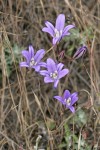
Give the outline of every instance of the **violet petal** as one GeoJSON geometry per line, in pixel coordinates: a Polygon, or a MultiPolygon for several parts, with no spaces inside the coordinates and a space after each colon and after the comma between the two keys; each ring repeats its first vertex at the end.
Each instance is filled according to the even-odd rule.
{"type": "Polygon", "coordinates": [[[71,96],[69,95],[71,95],[69,91],[70,90],[65,90],[63,97],[63,100],[67,99],[66,100],[71,96]]]}
{"type": "Polygon", "coordinates": [[[56,24],[55,27],[58,31],[63,30],[65,22],[65,15],[64,14],[60,14],[57,18],[56,20],[56,24]]]}
{"type": "Polygon", "coordinates": [[[31,58],[34,57],[34,49],[30,44],[29,49],[29,54],[31,58]]]}
{"type": "Polygon", "coordinates": [[[57,37],[54,37],[52,40],[53,45],[57,44],[59,42],[61,38],[57,37]]]}
{"type": "Polygon", "coordinates": [[[54,88],[57,88],[57,86],[59,82],[59,80],[55,80],[54,83],[54,88]]]}
{"type": "Polygon", "coordinates": [[[86,52],[87,48],[86,46],[83,46],[79,48],[78,49],[74,55],[73,58],[78,59],[79,58],[86,52]]]}
{"type": "Polygon", "coordinates": [[[60,96],[54,96],[54,98],[61,102],[62,104],[63,102],[62,97],[60,96]]]}
{"type": "Polygon", "coordinates": [[[23,49],[22,54],[26,59],[27,63],[29,63],[31,58],[31,56],[30,56],[28,51],[24,50],[23,49]]]}
{"type": "Polygon", "coordinates": [[[44,82],[47,83],[54,82],[54,80],[48,76],[49,77],[44,77],[44,82]]]}
{"type": "Polygon", "coordinates": [[[20,62],[20,67],[28,67],[30,66],[26,63],[28,62],[20,62]]]}
{"type": "Polygon", "coordinates": [[[47,60],[47,68],[50,74],[51,73],[52,73],[56,71],[57,69],[56,64],[53,59],[49,58],[47,60]]]}
{"type": "Polygon", "coordinates": [[[35,62],[39,63],[40,61],[43,57],[45,53],[45,50],[43,49],[39,49],[41,50],[38,50],[34,57],[35,61],[35,62]]]}
{"type": "Polygon", "coordinates": [[[61,71],[62,67],[63,69],[64,64],[60,63],[57,65],[57,70],[58,72],[61,71]]]}
{"type": "Polygon", "coordinates": [[[41,69],[40,74],[44,76],[49,76],[48,71],[46,70],[42,70],[41,69]]]}
{"type": "MultiPolygon", "coordinates": [[[[71,113],[75,113],[75,108],[72,106],[69,107],[69,109],[73,112],[71,113]]],[[[67,106],[67,108],[68,108],[68,107],[67,106]]]]}
{"type": "Polygon", "coordinates": [[[76,91],[75,94],[74,92],[71,96],[72,102],[71,100],[71,105],[72,105],[78,100],[78,96],[76,91]]]}
{"type": "Polygon", "coordinates": [[[70,35],[69,30],[75,27],[74,25],[69,25],[65,27],[63,31],[63,36],[69,35],[69,33],[70,35]]]}
{"type": "Polygon", "coordinates": [[[45,62],[40,62],[38,65],[42,66],[40,67],[45,67],[46,69],[47,65],[45,62]]]}
{"type": "Polygon", "coordinates": [[[60,71],[59,74],[59,79],[63,77],[70,72],[69,71],[68,69],[64,69],[60,71]]]}
{"type": "Polygon", "coordinates": [[[36,66],[31,67],[34,68],[36,72],[39,72],[40,70],[40,66],[38,65],[36,66]]]}
{"type": "Polygon", "coordinates": [[[45,27],[41,30],[44,32],[45,32],[49,33],[53,38],[54,36],[54,31],[50,28],[45,27]]]}

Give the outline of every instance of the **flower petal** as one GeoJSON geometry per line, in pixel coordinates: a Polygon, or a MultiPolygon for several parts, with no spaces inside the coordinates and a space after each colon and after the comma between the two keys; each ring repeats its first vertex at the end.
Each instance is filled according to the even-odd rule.
{"type": "Polygon", "coordinates": [[[58,72],[63,68],[64,64],[60,63],[57,65],[57,70],[58,72]]]}
{"type": "Polygon", "coordinates": [[[53,38],[54,36],[54,31],[50,28],[45,27],[41,30],[44,32],[45,32],[49,33],[53,38]]]}
{"type": "Polygon", "coordinates": [[[49,76],[48,71],[46,70],[41,70],[39,73],[44,76],[49,76]]]}
{"type": "Polygon", "coordinates": [[[53,73],[53,72],[57,71],[56,63],[55,63],[53,59],[49,58],[47,60],[47,68],[49,72],[49,73],[53,73]]]}
{"type": "Polygon", "coordinates": [[[79,93],[75,92],[71,95],[71,105],[73,105],[78,99],[78,94],[79,93]]]}
{"type": "Polygon", "coordinates": [[[28,51],[24,50],[23,49],[22,54],[26,59],[29,64],[31,58],[28,51]]]}
{"type": "Polygon", "coordinates": [[[68,69],[64,69],[60,71],[59,72],[59,79],[63,77],[70,72],[69,71],[68,69]]]}
{"type": "Polygon", "coordinates": [[[21,62],[20,65],[20,67],[28,67],[30,66],[26,63],[28,62],[21,62]]]}
{"type": "Polygon", "coordinates": [[[50,29],[54,30],[54,28],[53,24],[48,21],[45,21],[45,25],[49,28],[52,28],[50,29]]]}
{"type": "Polygon", "coordinates": [[[58,43],[59,43],[60,39],[61,41],[62,36],[60,37],[54,37],[52,40],[52,44],[55,45],[58,43]]]}
{"type": "Polygon", "coordinates": [[[44,80],[44,82],[47,83],[54,82],[54,80],[48,76],[49,77],[45,77],[44,80]]]}
{"type": "Polygon", "coordinates": [[[61,14],[57,17],[56,22],[56,26],[55,27],[58,31],[63,30],[65,22],[65,15],[63,14],[61,14]]]}
{"type": "Polygon", "coordinates": [[[69,36],[70,34],[70,32],[65,33],[67,34],[62,34],[62,37],[69,36]]]}
{"type": "Polygon", "coordinates": [[[65,27],[63,31],[63,36],[69,35],[69,33],[70,35],[69,30],[75,27],[74,25],[69,25],[65,27]]]}
{"type": "Polygon", "coordinates": [[[64,94],[63,95],[63,100],[67,99],[66,100],[71,96],[69,95],[71,95],[69,90],[65,90],[64,94]]]}
{"type": "Polygon", "coordinates": [[[56,44],[59,40],[59,38],[54,37],[52,40],[52,44],[55,45],[56,45],[56,44]]]}
{"type": "Polygon", "coordinates": [[[52,30],[52,35],[54,35],[55,31],[54,33],[55,28],[54,28],[53,24],[48,21],[45,21],[45,25],[50,29],[52,30]]]}
{"type": "Polygon", "coordinates": [[[54,81],[54,88],[58,88],[57,87],[59,80],[55,80],[57,81],[54,81]]]}
{"type": "Polygon", "coordinates": [[[72,106],[68,107],[66,108],[68,108],[73,112],[71,113],[75,113],[75,108],[72,106]]]}
{"type": "Polygon", "coordinates": [[[40,66],[38,65],[36,66],[31,67],[34,68],[36,72],[39,72],[40,70],[40,66]]]}
{"type": "Polygon", "coordinates": [[[43,49],[39,49],[41,50],[38,50],[34,57],[35,61],[35,62],[39,63],[43,57],[45,53],[45,50],[43,49]]]}
{"type": "Polygon", "coordinates": [[[32,46],[30,44],[29,49],[29,54],[31,58],[34,57],[34,50],[32,46]]]}
{"type": "Polygon", "coordinates": [[[41,62],[37,64],[41,66],[41,67],[45,67],[46,69],[47,65],[45,62],[41,62]]]}
{"type": "Polygon", "coordinates": [[[61,102],[63,105],[63,101],[61,96],[54,96],[54,98],[61,102]]]}
{"type": "Polygon", "coordinates": [[[75,92],[70,96],[73,98],[77,96],[79,95],[77,94],[79,93],[75,92]]]}
{"type": "Polygon", "coordinates": [[[80,57],[86,52],[87,48],[86,46],[83,46],[79,48],[74,55],[73,58],[78,59],[80,57]]]}

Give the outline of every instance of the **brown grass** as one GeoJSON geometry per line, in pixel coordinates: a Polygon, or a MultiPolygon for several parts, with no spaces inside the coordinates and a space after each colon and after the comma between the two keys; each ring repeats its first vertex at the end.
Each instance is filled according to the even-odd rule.
{"type": "MultiPolygon", "coordinates": [[[[84,0],[77,1],[67,0],[32,0],[15,0],[17,1],[9,0],[10,1],[1,0],[0,3],[0,71],[0,139],[0,150],[33,150],[36,144],[36,140],[40,134],[42,137],[39,143],[40,148],[43,148],[49,150],[59,150],[58,146],[62,143],[65,134],[64,129],[64,124],[67,123],[71,129],[71,125],[68,121],[74,116],[52,97],[57,94],[61,95],[64,89],[68,89],[72,91],[72,92],[77,91],[79,92],[79,100],[76,109],[82,108],[86,113],[88,117],[87,123],[80,128],[75,125],[73,120],[72,129],[73,135],[77,132],[79,139],[77,150],[81,150],[80,147],[80,140],[82,133],[83,129],[88,133],[86,141],[94,150],[99,150],[100,142],[100,65],[100,23],[100,4],[99,0],[89,0],[88,2],[84,0]],[[70,18],[70,23],[75,23],[76,27],[80,29],[80,33],[84,31],[91,26],[93,30],[93,40],[88,39],[88,34],[87,37],[87,41],[88,51],[85,58],[76,61],[71,65],[71,62],[66,58],[62,60],[65,64],[71,71],[70,75],[66,78],[62,79],[57,90],[52,89],[52,84],[44,84],[43,78],[32,70],[28,70],[25,68],[20,68],[16,61],[15,56],[13,50],[13,46],[15,43],[20,47],[26,47],[31,43],[36,50],[43,48],[48,51],[52,47],[51,40],[50,36],[41,30],[44,25],[44,21],[48,20],[54,23],[56,16],[60,13],[65,13],[66,18],[70,18]],[[10,77],[7,71],[7,65],[5,49],[7,48],[13,62],[12,67],[13,68],[10,77]],[[51,124],[56,125],[51,129],[51,124]],[[97,149],[94,148],[97,146],[97,149]]],[[[51,57],[56,57],[52,50],[46,54],[45,61],[48,56],[51,57]]],[[[59,45],[59,50],[64,49],[63,44],[59,45]]],[[[72,144],[71,150],[74,150],[74,144],[72,144]]],[[[19,48],[19,55],[21,51],[19,48]]]]}

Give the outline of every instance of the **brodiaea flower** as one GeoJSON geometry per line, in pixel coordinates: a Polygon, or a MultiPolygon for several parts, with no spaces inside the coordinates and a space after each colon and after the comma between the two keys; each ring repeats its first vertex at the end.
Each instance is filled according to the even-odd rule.
{"type": "Polygon", "coordinates": [[[43,57],[45,53],[45,50],[43,49],[38,50],[36,53],[37,54],[34,54],[34,50],[32,46],[29,46],[29,51],[25,50],[22,51],[22,55],[26,58],[26,61],[25,62],[21,62],[20,65],[20,67],[27,67],[34,68],[36,72],[39,72],[40,70],[40,66],[41,66],[45,67],[46,65],[46,63],[42,62],[41,61],[41,60],[43,57]]]}
{"type": "Polygon", "coordinates": [[[79,58],[86,52],[87,48],[86,46],[83,46],[79,48],[76,52],[73,57],[74,59],[78,59],[79,58]]]}
{"type": "Polygon", "coordinates": [[[59,101],[68,108],[74,113],[75,111],[75,107],[74,109],[73,105],[78,99],[78,94],[79,93],[75,92],[72,94],[68,91],[70,90],[65,90],[65,91],[62,97],[60,96],[55,96],[53,97],[59,101]]]}
{"type": "Polygon", "coordinates": [[[73,28],[74,27],[76,26],[72,25],[69,25],[64,28],[65,22],[65,15],[64,14],[60,14],[57,18],[56,21],[55,28],[50,22],[46,21],[45,24],[47,27],[45,27],[41,30],[48,33],[53,37],[52,44],[53,42],[53,46],[54,45],[60,41],[64,36],[70,35],[69,30],[73,28]]]}
{"type": "Polygon", "coordinates": [[[68,75],[69,70],[67,69],[62,69],[64,65],[65,64],[60,63],[58,64],[53,61],[53,59],[49,58],[48,57],[47,61],[46,65],[47,64],[46,68],[47,66],[47,70],[44,70],[40,71],[40,74],[46,77],[44,77],[44,82],[47,83],[54,82],[54,87],[56,88],[58,84],[60,78],[64,77],[67,73],[68,75]]]}

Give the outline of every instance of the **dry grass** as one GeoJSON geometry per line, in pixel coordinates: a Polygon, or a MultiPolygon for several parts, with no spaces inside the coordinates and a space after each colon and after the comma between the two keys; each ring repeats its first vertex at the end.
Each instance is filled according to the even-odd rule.
{"type": "MultiPolygon", "coordinates": [[[[0,0],[0,60],[0,105],[0,150],[33,150],[36,143],[36,140],[39,135],[42,135],[42,140],[41,138],[39,144],[42,148],[50,150],[59,150],[58,145],[61,144],[64,138],[65,131],[64,130],[64,124],[67,123],[72,130],[73,135],[77,132],[79,139],[77,150],[81,150],[80,147],[80,139],[83,132],[88,134],[86,138],[86,142],[95,150],[99,150],[100,142],[100,84],[100,63],[99,65],[100,57],[100,2],[96,0],[89,0],[88,2],[84,0],[77,1],[69,0],[32,0],[15,0],[17,1],[10,0],[8,1],[4,0],[0,0]],[[59,85],[58,90],[52,89],[52,84],[43,84],[43,78],[33,71],[22,68],[20,69],[16,61],[12,46],[16,43],[20,47],[27,47],[31,43],[36,50],[43,48],[47,50],[52,47],[51,40],[48,34],[42,32],[41,30],[44,25],[44,21],[48,20],[54,23],[56,16],[60,13],[64,13],[69,20],[70,23],[74,23],[80,30],[80,32],[84,31],[91,26],[93,30],[93,40],[88,39],[88,34],[87,37],[87,41],[88,51],[85,58],[76,62],[74,62],[71,66],[71,62],[66,58],[62,60],[69,69],[71,69],[71,73],[68,77],[63,79],[59,85]],[[58,93],[61,95],[64,89],[68,88],[72,91],[79,91],[79,100],[76,109],[80,107],[86,112],[88,119],[85,125],[80,128],[75,125],[74,120],[72,126],[69,122],[70,118],[73,118],[73,115],[55,100],[52,97],[58,93]],[[5,50],[7,48],[13,62],[12,67],[13,68],[10,77],[7,71],[7,64],[5,50]],[[53,129],[51,129],[51,124],[55,125],[53,129]],[[97,146],[97,149],[94,148],[97,146]]],[[[55,57],[53,52],[51,51],[46,54],[47,58],[48,56],[55,57]]],[[[60,45],[59,49],[63,49],[64,45],[60,45]]],[[[71,150],[74,150],[74,144],[72,144],[71,150]]],[[[20,48],[18,51],[20,52],[20,48]]]]}

